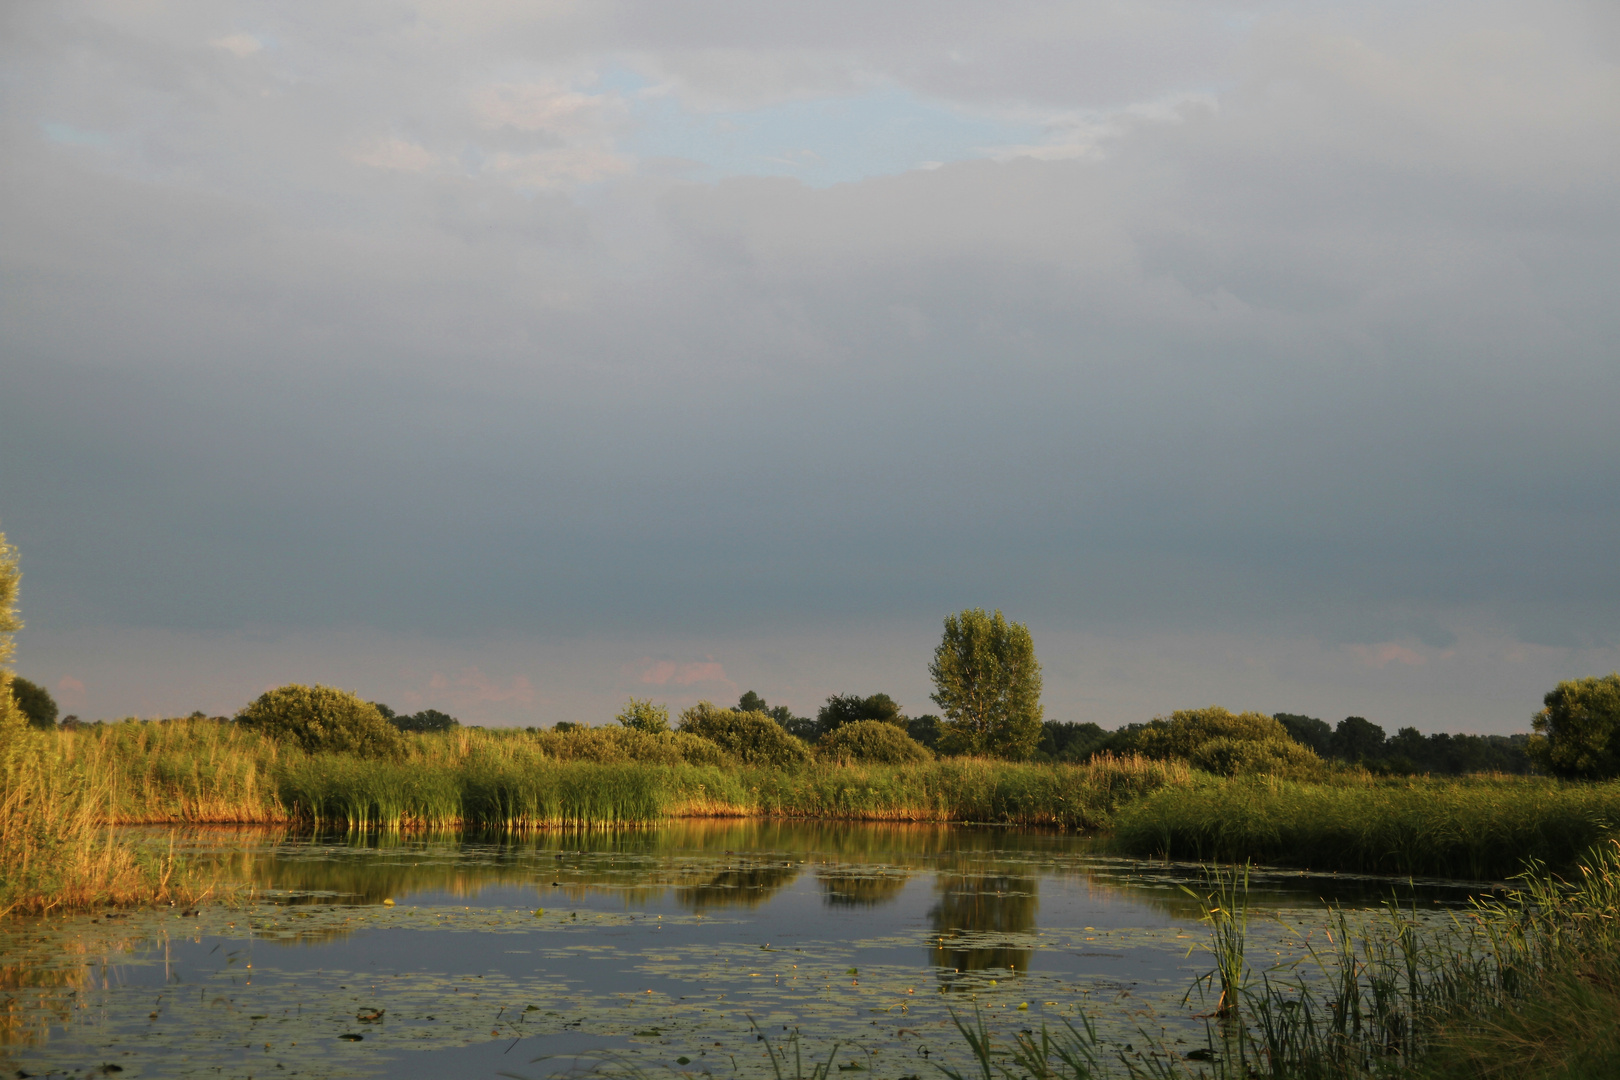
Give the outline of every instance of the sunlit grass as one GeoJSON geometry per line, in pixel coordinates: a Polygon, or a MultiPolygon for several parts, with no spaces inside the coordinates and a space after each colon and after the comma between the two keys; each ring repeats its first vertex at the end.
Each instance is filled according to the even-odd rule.
{"type": "Polygon", "coordinates": [[[1195,860],[1268,863],[1325,870],[1497,880],[1519,872],[1531,858],[1559,868],[1571,866],[1582,853],[1620,828],[1620,783],[1582,784],[1513,776],[1386,780],[1350,775],[1329,783],[1302,783],[1265,778],[1222,781],[1206,778],[1195,784],[1162,788],[1120,810],[1114,821],[1116,846],[1132,854],[1195,860]]]}

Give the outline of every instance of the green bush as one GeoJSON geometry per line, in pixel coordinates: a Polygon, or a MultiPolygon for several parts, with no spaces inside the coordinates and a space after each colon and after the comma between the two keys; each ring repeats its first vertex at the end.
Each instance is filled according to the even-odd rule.
{"type": "Polygon", "coordinates": [[[1225,777],[1248,775],[1268,775],[1297,780],[1319,779],[1325,772],[1325,763],[1309,749],[1289,739],[1270,738],[1253,740],[1228,737],[1216,737],[1197,746],[1188,760],[1199,769],[1225,777]]]}
{"type": "Polygon", "coordinates": [[[638,699],[632,696],[616,718],[619,724],[625,728],[651,734],[655,734],[669,731],[669,714],[667,706],[660,704],[656,705],[649,699],[638,699]]]}
{"type": "Polygon", "coordinates": [[[713,742],[686,732],[650,732],[627,727],[577,727],[564,731],[556,730],[538,733],[536,739],[541,749],[549,756],[558,760],[575,760],[602,763],[628,763],[714,765],[733,764],[732,759],[713,742]]]}
{"type": "Polygon", "coordinates": [[[784,768],[805,764],[811,755],[804,742],[787,732],[782,726],[765,714],[720,708],[707,701],[703,701],[681,713],[680,731],[708,740],[743,763],[784,768]]]}
{"type": "Polygon", "coordinates": [[[843,724],[822,738],[816,748],[817,756],[830,761],[898,765],[932,760],[934,754],[914,740],[901,728],[885,720],[866,719],[843,724]]]}
{"type": "Polygon", "coordinates": [[[236,718],[238,723],[278,741],[295,743],[308,753],[332,752],[352,754],[364,757],[396,757],[404,751],[404,738],[372,704],[347,691],[329,687],[292,684],[265,693],[245,708],[236,718]]]}
{"type": "Polygon", "coordinates": [[[1258,741],[1289,738],[1287,728],[1270,716],[1253,712],[1234,714],[1222,707],[1213,706],[1206,708],[1174,711],[1169,717],[1157,717],[1135,734],[1135,749],[1144,755],[1157,758],[1178,757],[1190,760],[1198,747],[1213,739],[1224,738],[1242,741],[1258,741]]]}
{"type": "Polygon", "coordinates": [[[1606,676],[1564,681],[1544,697],[1544,709],[1533,718],[1535,734],[1530,740],[1529,751],[1536,765],[1557,776],[1574,779],[1609,779],[1620,775],[1620,672],[1606,676]]]}

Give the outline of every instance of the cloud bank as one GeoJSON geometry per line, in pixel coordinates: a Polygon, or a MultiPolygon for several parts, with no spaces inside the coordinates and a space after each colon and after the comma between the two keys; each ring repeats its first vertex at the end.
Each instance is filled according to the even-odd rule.
{"type": "Polygon", "coordinates": [[[1220,695],[1232,707],[1383,713],[1384,723],[1517,730],[1551,680],[1616,666],[1618,491],[1620,27],[1607,5],[835,5],[797,14],[749,5],[372,5],[295,15],[276,5],[79,4],[8,8],[0,46],[0,522],[26,559],[24,661],[104,712],[229,708],[267,681],[320,676],[385,697],[435,692],[410,671],[438,671],[469,716],[503,723],[600,718],[648,684],[693,697],[750,685],[805,712],[828,692],[888,690],[926,710],[924,666],[943,614],[976,603],[1031,623],[1049,670],[1049,713],[1113,724],[1220,695]]]}

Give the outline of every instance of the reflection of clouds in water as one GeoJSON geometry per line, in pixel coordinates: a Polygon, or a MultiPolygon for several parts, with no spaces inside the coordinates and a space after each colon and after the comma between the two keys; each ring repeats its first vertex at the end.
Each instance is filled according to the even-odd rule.
{"type": "Polygon", "coordinates": [[[935,938],[929,957],[936,968],[962,972],[1004,968],[1019,972],[1027,971],[1033,952],[1033,941],[1027,946],[1016,944],[1016,936],[1034,932],[1038,907],[1037,882],[1034,877],[1005,874],[939,874],[935,881],[940,900],[928,911],[935,938]]]}
{"type": "Polygon", "coordinates": [[[875,907],[893,902],[899,897],[909,879],[909,874],[879,870],[826,869],[817,872],[817,876],[823,890],[823,902],[830,907],[875,907]]]}

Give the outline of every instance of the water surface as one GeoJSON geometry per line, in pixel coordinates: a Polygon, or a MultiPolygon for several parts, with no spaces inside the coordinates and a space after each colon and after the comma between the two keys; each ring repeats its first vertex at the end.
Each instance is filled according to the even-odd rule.
{"type": "MultiPolygon", "coordinates": [[[[255,888],[251,903],[14,922],[0,930],[0,973],[6,992],[0,1064],[34,1075],[121,1075],[135,1077],[537,1077],[578,1070],[769,1076],[764,1039],[780,1047],[796,1033],[807,1062],[834,1053],[842,1071],[891,1078],[940,1076],[934,1064],[964,1057],[951,1017],[980,1013],[1001,1037],[1092,1016],[1111,1048],[1181,1052],[1204,1044],[1207,1002],[1187,990],[1211,965],[1199,903],[1183,889],[1206,891],[1199,867],[1110,858],[1076,835],[948,827],[703,821],[628,832],[550,833],[518,837],[304,836],[261,830],[188,834],[182,841],[255,888]]],[[[1318,939],[1324,900],[1367,907],[1398,891],[1438,918],[1466,899],[1466,888],[1354,877],[1261,872],[1253,877],[1249,960],[1257,969],[1294,960],[1318,939]]]]}

